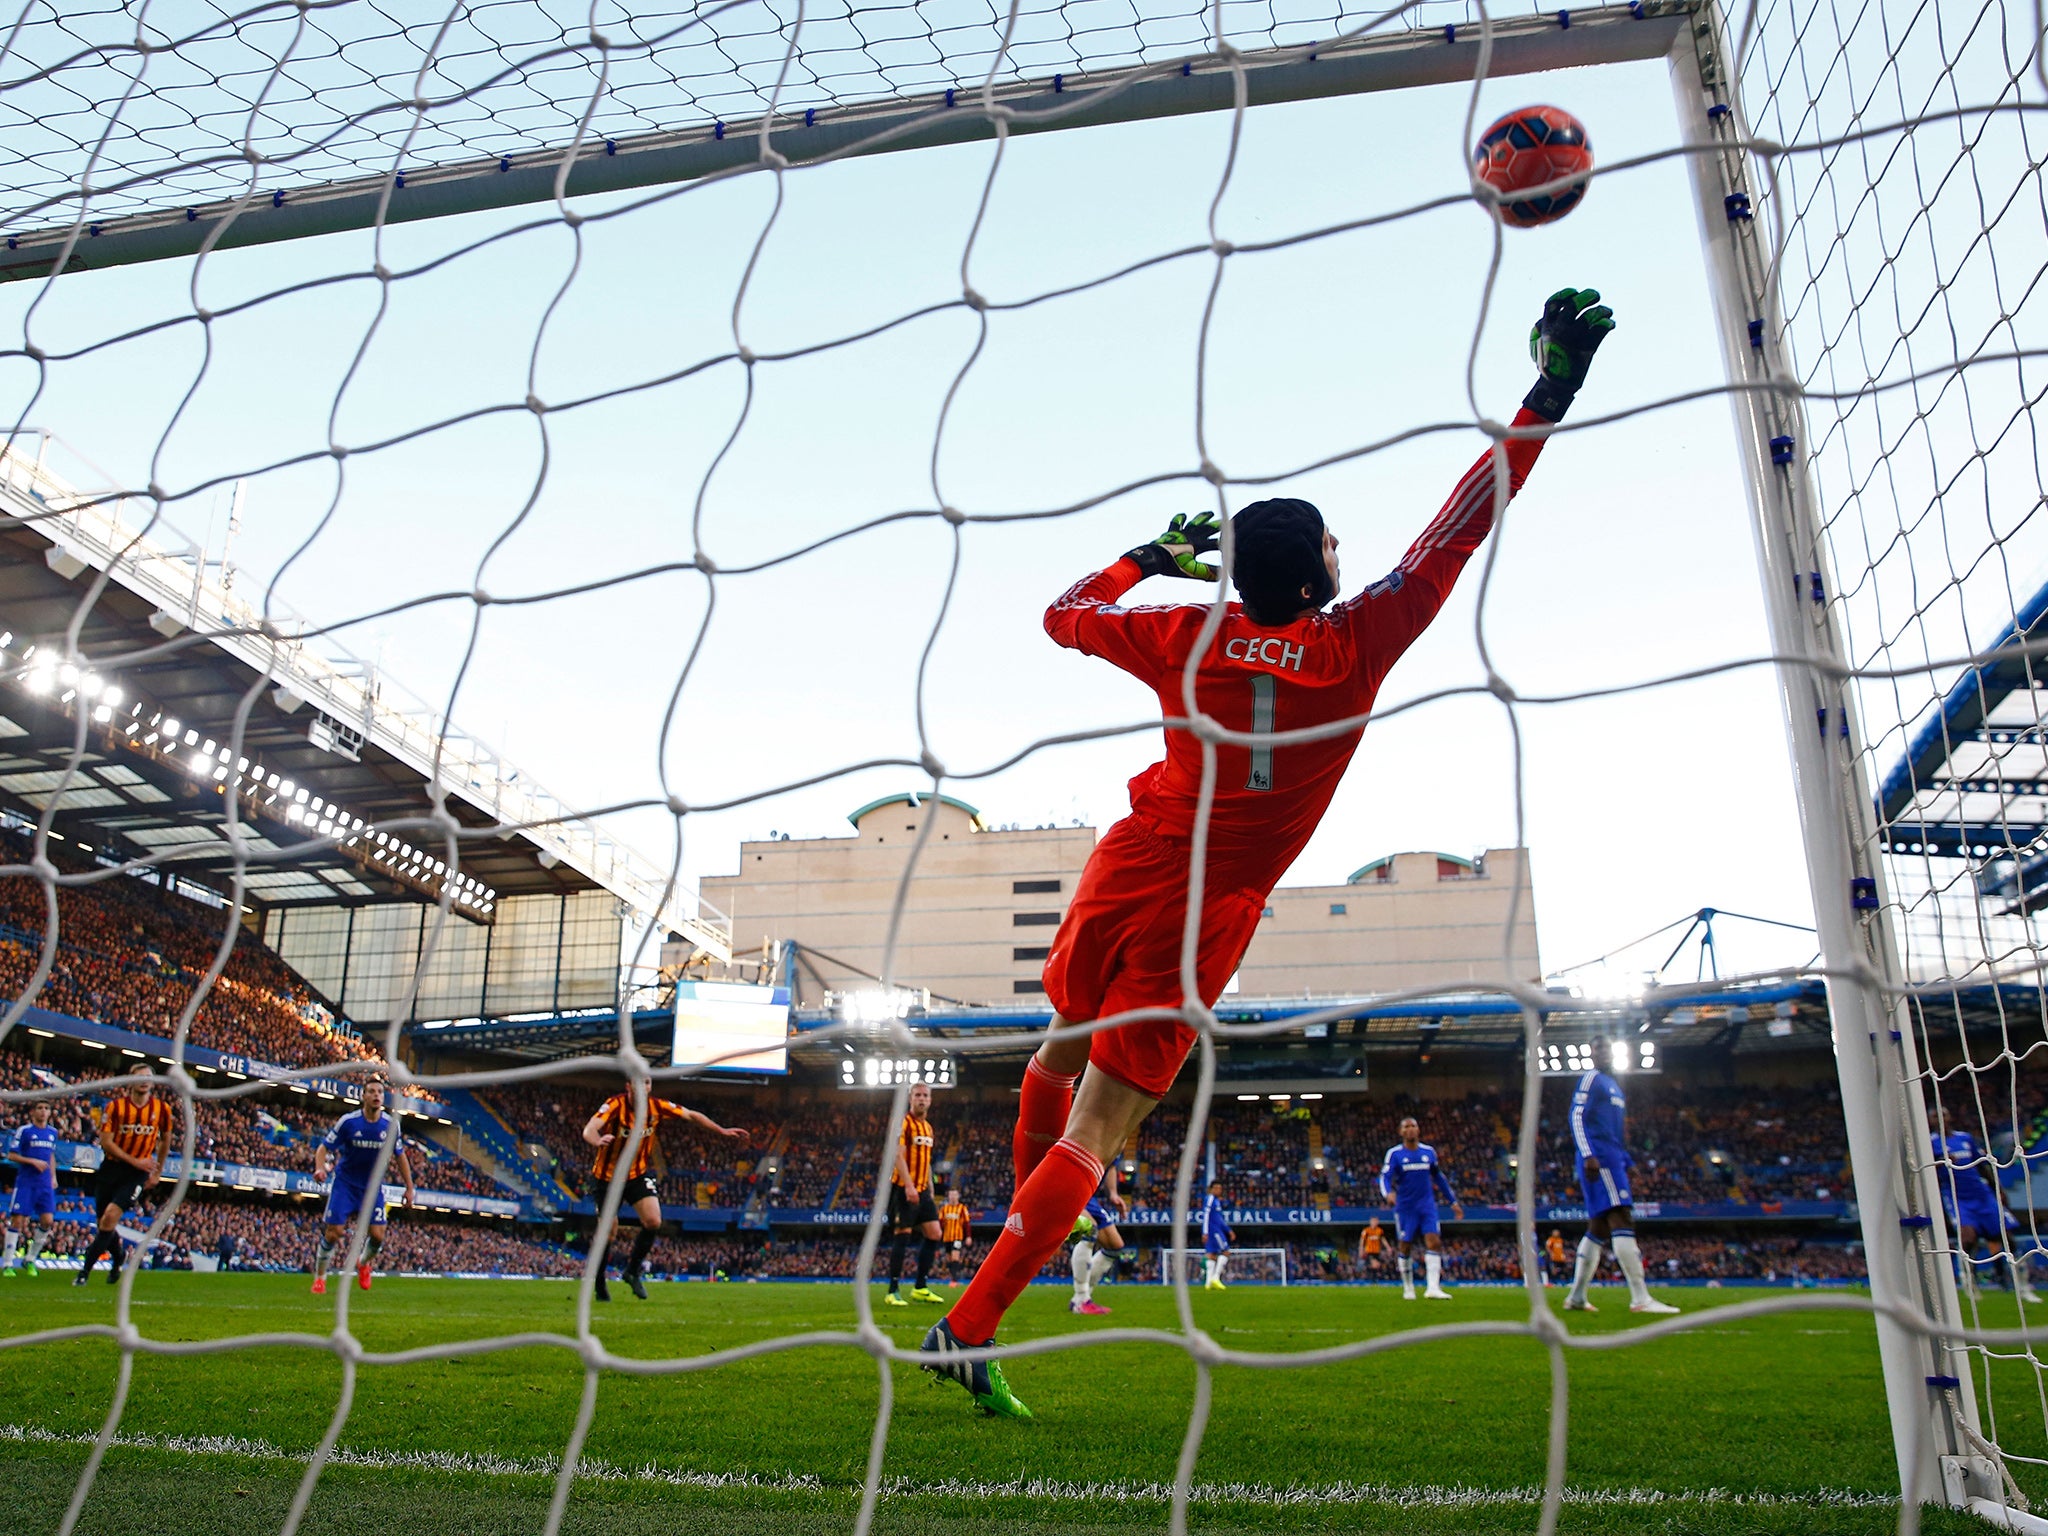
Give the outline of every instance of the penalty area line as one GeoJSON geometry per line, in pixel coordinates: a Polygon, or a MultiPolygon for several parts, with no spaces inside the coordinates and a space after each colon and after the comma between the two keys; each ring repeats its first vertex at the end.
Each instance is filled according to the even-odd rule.
{"type": "MultiPolygon", "coordinates": [[[[1540,1487],[1490,1488],[1467,1485],[1407,1485],[1344,1482],[1286,1487],[1244,1482],[1197,1482],[1190,1493],[1197,1503],[1273,1507],[1372,1505],[1414,1508],[1534,1507],[1542,1502],[1540,1487]]],[[[985,1500],[1019,1498],[1048,1501],[1168,1504],[1174,1491],[1171,1483],[1116,1480],[1079,1482],[1026,1476],[1003,1480],[893,1478],[882,1481],[885,1496],[985,1500]]],[[[1718,1489],[1566,1488],[1562,1498],[1569,1505],[1639,1507],[1702,1505],[1765,1508],[1897,1508],[1895,1496],[1848,1489],[1821,1489],[1795,1494],[1718,1489]]],[[[669,1469],[650,1463],[632,1467],[587,1457],[578,1462],[578,1480],[709,1490],[824,1492],[832,1486],[813,1474],[718,1473],[669,1469]]],[[[329,1465],[381,1471],[422,1470],[485,1476],[554,1477],[560,1459],[433,1451],[365,1451],[336,1447],[329,1465]]],[[[305,1465],[310,1457],[261,1440],[225,1435],[123,1434],[115,1436],[114,1446],[197,1456],[224,1456],[305,1465]]],[[[62,1434],[32,1426],[0,1425],[0,1445],[91,1446],[94,1435],[62,1434]]]]}

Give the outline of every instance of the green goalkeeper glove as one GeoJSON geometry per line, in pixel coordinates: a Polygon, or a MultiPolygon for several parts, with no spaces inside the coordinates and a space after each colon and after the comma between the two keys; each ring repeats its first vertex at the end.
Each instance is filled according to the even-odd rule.
{"type": "Polygon", "coordinates": [[[1215,582],[1219,576],[1218,568],[1201,562],[1197,557],[1216,549],[1220,542],[1222,525],[1214,513],[1205,511],[1192,516],[1176,513],[1165,531],[1154,540],[1126,552],[1126,556],[1140,567],[1147,576],[1173,576],[1215,582]]]}
{"type": "Polygon", "coordinates": [[[1552,423],[1561,421],[1585,378],[1598,347],[1616,326],[1612,309],[1600,303],[1597,289],[1576,290],[1568,288],[1551,295],[1530,334],[1530,353],[1539,369],[1539,379],[1524,400],[1524,406],[1552,423]]]}

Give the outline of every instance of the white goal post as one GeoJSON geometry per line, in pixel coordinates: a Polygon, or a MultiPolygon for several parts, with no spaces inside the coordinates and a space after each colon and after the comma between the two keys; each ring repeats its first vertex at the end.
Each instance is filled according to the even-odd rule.
{"type": "MultiPolygon", "coordinates": [[[[1233,1247],[1228,1252],[1228,1265],[1225,1276],[1225,1284],[1248,1283],[1276,1283],[1283,1288],[1290,1283],[1289,1254],[1285,1247],[1233,1247]]],[[[1182,1249],[1184,1277],[1190,1286],[1201,1286],[1205,1274],[1205,1254],[1198,1248],[1182,1249]]],[[[1173,1249],[1163,1246],[1159,1251],[1158,1282],[1166,1286],[1173,1283],[1173,1249]]]]}
{"type": "MultiPolygon", "coordinates": [[[[1713,0],[1672,47],[1671,66],[1751,507],[1759,568],[1780,685],[1834,1037],[1835,1053],[1900,1479],[1907,1500],[1945,1502],[2021,1528],[2048,1531],[2031,1516],[1982,1425],[1950,1254],[1954,1251],[1934,1166],[1927,1154],[1929,1067],[1916,1040],[1910,980],[1873,806],[1871,749],[1863,732],[1857,662],[1843,637],[1843,592],[1866,587],[1871,571],[1842,568],[1839,524],[1814,483],[1815,439],[1804,401],[1812,375],[1802,375],[1785,315],[1786,233],[1805,217],[1786,166],[1750,152],[1756,131],[1741,95],[1739,39],[1713,0]]],[[[1894,143],[1914,131],[1909,107],[1876,130],[1894,143]]],[[[1879,378],[1842,379],[1850,399],[1879,392],[1879,378]]],[[[1865,124],[1836,120],[1823,125],[1852,144],[1865,124]]],[[[1821,120],[1810,100],[1804,104],[1807,133],[1821,120]]],[[[1970,358],[1935,365],[1960,374],[1970,358]]],[[[1994,609],[1982,620],[1995,628],[2006,618],[1994,609]]]]}

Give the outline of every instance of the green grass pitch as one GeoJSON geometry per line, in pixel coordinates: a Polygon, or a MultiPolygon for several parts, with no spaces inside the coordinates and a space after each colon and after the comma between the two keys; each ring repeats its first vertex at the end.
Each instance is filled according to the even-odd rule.
{"type": "MultiPolygon", "coordinates": [[[[1838,1310],[1739,1319],[1617,1351],[1572,1351],[1569,1532],[1834,1533],[1894,1530],[1889,1439],[1871,1322],[1838,1310]]],[[[1509,1532],[1534,1529],[1548,1387],[1547,1355],[1529,1340],[1488,1338],[1418,1345],[1335,1366],[1279,1370],[1219,1368],[1191,1523],[1197,1531],[1509,1532]]],[[[681,1377],[607,1376],[565,1530],[789,1536],[851,1528],[878,1400],[876,1365],[857,1349],[798,1349],[681,1377]]],[[[1113,1344],[1016,1362],[1010,1379],[1039,1417],[1028,1425],[981,1419],[958,1390],[899,1366],[878,1532],[941,1536],[1159,1529],[1193,1390],[1194,1366],[1175,1348],[1113,1344]]],[[[354,1411],[308,1516],[308,1532],[538,1533],[582,1385],[578,1362],[563,1349],[527,1348],[477,1358],[362,1369],[354,1411]]],[[[121,1430],[78,1528],[85,1534],[274,1532],[337,1400],[342,1368],[331,1353],[276,1347],[186,1358],[140,1357],[121,1430]]],[[[0,1532],[54,1531],[114,1387],[112,1342],[86,1339],[0,1351],[0,1532]]],[[[1267,1351],[1306,1350],[1448,1319],[1515,1318],[1526,1305],[1519,1291],[1467,1288],[1450,1304],[1402,1303],[1393,1289],[1239,1288],[1194,1296],[1198,1324],[1227,1347],[1267,1351]]],[[[619,1287],[595,1326],[618,1353],[665,1358],[854,1322],[844,1285],[657,1285],[643,1304],[619,1287]]],[[[385,1279],[352,1301],[351,1327],[370,1350],[391,1350],[526,1330],[573,1331],[568,1283],[385,1279]]],[[[136,1283],[135,1323],[159,1340],[197,1340],[264,1330],[328,1331],[334,1310],[294,1277],[143,1274],[136,1283]]],[[[0,1336],[111,1319],[114,1292],[52,1272],[0,1288],[0,1336]]],[[[1995,1380],[2008,1447],[2041,1456],[2044,1430],[2030,1368],[2019,1362],[1995,1380]]],[[[1062,1288],[1033,1287],[1013,1316],[1007,1340],[1077,1329],[1062,1288]]],[[[1171,1295],[1157,1286],[1104,1288],[1117,1325],[1175,1327],[1171,1295]]],[[[1571,1318],[1574,1333],[1628,1327],[1624,1292],[1603,1287],[1597,1316],[1571,1318]]],[[[940,1311],[923,1305],[877,1318],[907,1348],[940,1311]]],[[[1669,1293],[1692,1312],[1766,1294],[1692,1289],[1669,1293]]],[[[1979,1522],[1930,1511],[1929,1532],[1982,1531],[1979,1522]]],[[[2010,1299],[1994,1297],[1985,1321],[2009,1327],[2010,1299]]]]}

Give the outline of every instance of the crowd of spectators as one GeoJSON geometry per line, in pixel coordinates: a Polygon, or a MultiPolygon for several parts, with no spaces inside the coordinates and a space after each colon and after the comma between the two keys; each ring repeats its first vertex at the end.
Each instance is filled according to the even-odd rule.
{"type": "MultiPolygon", "coordinates": [[[[281,1090],[260,1101],[247,1098],[196,1101],[195,1156],[203,1161],[312,1172],[314,1148],[349,1106],[338,1100],[316,1108],[281,1090]]],[[[473,1166],[432,1143],[408,1135],[404,1142],[413,1159],[417,1187],[499,1198],[517,1195],[473,1166]]],[[[106,1101],[105,1093],[88,1092],[51,1100],[52,1121],[62,1139],[83,1145],[97,1142],[96,1117],[106,1101]]],[[[52,1086],[11,1043],[0,1046],[0,1089],[23,1090],[52,1086]]],[[[118,1074],[118,1070],[68,1066],[55,1076],[72,1085],[88,1085],[118,1074]]],[[[10,1126],[23,1117],[12,1107],[0,1115],[0,1128],[10,1126]]]]}
{"type": "MultiPolygon", "coordinates": [[[[216,956],[228,914],[166,891],[149,879],[110,875],[93,884],[58,888],[58,948],[51,973],[32,1001],[49,1010],[168,1039],[216,956]]],[[[282,1066],[303,1067],[376,1059],[377,1050],[342,1027],[284,960],[245,930],[239,933],[224,969],[202,1001],[187,1038],[196,1045],[282,1066]]],[[[0,879],[0,995],[17,998],[31,982],[44,936],[48,908],[42,884],[26,875],[0,879]]],[[[0,829],[0,860],[25,862],[32,851],[28,839],[14,829],[0,829]]],[[[91,860],[52,842],[49,856],[64,874],[98,869],[91,860]]]]}
{"type": "MultiPolygon", "coordinates": [[[[193,1255],[225,1261],[228,1268],[293,1272],[309,1269],[319,1235],[321,1213],[316,1205],[210,1199],[193,1194],[179,1207],[165,1233],[162,1252],[152,1257],[158,1267],[190,1268],[193,1255]]],[[[399,1212],[388,1222],[379,1269],[390,1271],[571,1275],[580,1272],[580,1259],[559,1245],[526,1238],[494,1224],[429,1220],[399,1212]]],[[[131,1224],[141,1226],[155,1213],[145,1208],[131,1224]]]]}
{"type": "MultiPolygon", "coordinates": [[[[530,1084],[495,1085],[472,1091],[509,1130],[534,1165],[549,1173],[576,1197],[594,1197],[593,1150],[582,1138],[582,1129],[614,1090],[546,1081],[530,1084]]],[[[743,1204],[761,1151],[772,1143],[777,1129],[770,1122],[750,1118],[742,1121],[752,1134],[746,1142],[727,1141],[690,1127],[663,1127],[654,1168],[665,1203],[702,1206],[743,1204]]],[[[715,1110],[712,1117],[730,1121],[732,1112],[715,1110]]]]}
{"type": "MultiPolygon", "coordinates": [[[[847,1104],[828,1101],[800,1109],[786,1121],[786,1144],[782,1155],[776,1202],[786,1208],[810,1208],[827,1205],[840,1182],[840,1175],[846,1166],[851,1143],[866,1127],[868,1117],[847,1104]]],[[[878,1137],[883,1126],[877,1120],[873,1131],[878,1137]]]]}

